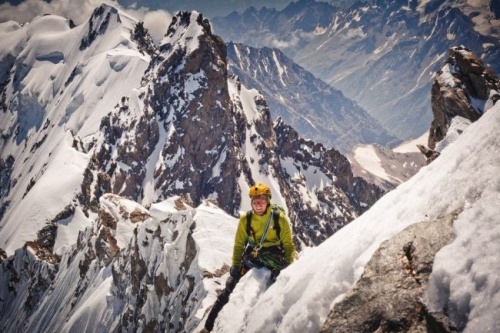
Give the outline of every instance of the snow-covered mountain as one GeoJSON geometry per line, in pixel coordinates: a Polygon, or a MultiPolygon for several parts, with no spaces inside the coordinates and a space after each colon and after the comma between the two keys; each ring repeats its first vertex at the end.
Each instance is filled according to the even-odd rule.
{"type": "Polygon", "coordinates": [[[496,2],[484,1],[356,1],[344,6],[337,6],[311,0],[302,0],[292,3],[282,10],[250,8],[243,13],[233,13],[225,17],[213,20],[214,30],[226,40],[238,42],[255,47],[278,47],[296,62],[319,78],[340,90],[349,98],[355,101],[391,133],[404,140],[416,138],[427,131],[432,118],[430,110],[430,95],[432,76],[441,66],[442,62],[447,56],[447,48],[462,44],[476,53],[487,64],[491,65],[496,72],[500,72],[499,54],[500,44],[498,37],[500,29],[495,12],[496,2]]]}
{"type": "Polygon", "coordinates": [[[292,223],[295,240],[299,249],[317,245],[365,211],[384,193],[381,189],[353,175],[348,159],[336,150],[303,138],[280,118],[272,124],[267,102],[262,95],[242,84],[238,77],[228,74],[226,42],[212,34],[210,24],[199,12],[179,12],[173,19],[160,45],[154,45],[142,23],[111,6],[101,4],[84,24],[76,26],[68,19],[52,15],[39,16],[25,26],[12,21],[0,24],[1,141],[0,146],[0,252],[2,269],[0,273],[0,331],[104,331],[192,330],[198,325],[224,274],[238,212],[249,208],[248,188],[253,182],[264,181],[272,187],[273,201],[285,207],[292,223]]]}
{"type": "Polygon", "coordinates": [[[330,147],[334,147],[344,153],[348,153],[356,144],[369,143],[375,143],[386,146],[391,143],[395,144],[396,138],[392,137],[370,116],[364,110],[347,98],[339,91],[318,79],[288,58],[278,49],[263,48],[257,49],[240,44],[228,43],[229,70],[238,76],[244,85],[257,88],[265,97],[268,102],[273,118],[278,116],[283,118],[303,136],[330,147]]]}
{"type": "Polygon", "coordinates": [[[209,22],[200,15],[192,17],[184,12],[175,17],[167,35],[156,51],[142,25],[111,7],[100,6],[85,25],[72,27],[66,19],[50,16],[38,18],[24,28],[11,22],[3,25],[6,38],[12,39],[13,48],[4,50],[3,66],[2,163],[4,170],[1,247],[9,253],[36,237],[36,232],[46,224],[59,224],[73,236],[94,217],[101,196],[106,193],[117,194],[147,205],[181,194],[196,206],[204,200],[213,200],[219,207],[234,215],[249,205],[245,194],[249,184],[258,180],[271,182],[278,202],[289,209],[289,215],[298,229],[305,227],[303,243],[316,244],[369,207],[382,194],[378,189],[353,178],[347,159],[337,152],[301,139],[282,122],[272,125],[266,101],[260,94],[241,85],[238,78],[227,76],[226,46],[221,39],[211,34],[209,22]],[[292,152],[277,146],[278,142],[293,132],[299,148],[292,152]],[[294,197],[295,191],[305,195],[294,197]],[[367,196],[361,189],[369,189],[367,196]],[[320,205],[321,213],[314,213],[320,205]]]}
{"type": "Polygon", "coordinates": [[[209,2],[202,0],[191,0],[187,1],[183,0],[166,0],[162,1],[152,0],[118,0],[118,3],[124,6],[138,6],[147,7],[151,9],[155,9],[162,8],[174,12],[179,10],[184,11],[190,11],[195,10],[201,12],[209,18],[212,18],[216,16],[226,15],[234,11],[243,11],[250,7],[254,7],[259,8],[263,6],[277,8],[282,8],[292,1],[290,0],[275,0],[271,3],[267,0],[248,0],[244,1],[224,0],[212,0],[209,2]]]}

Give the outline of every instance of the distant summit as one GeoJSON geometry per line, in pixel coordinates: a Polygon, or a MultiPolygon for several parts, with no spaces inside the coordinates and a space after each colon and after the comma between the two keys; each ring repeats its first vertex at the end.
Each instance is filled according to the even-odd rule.
{"type": "Polygon", "coordinates": [[[391,136],[365,111],[355,103],[348,99],[340,92],[317,78],[295,63],[278,49],[262,48],[258,49],[240,44],[228,43],[229,70],[237,75],[244,85],[255,87],[265,96],[273,116],[283,118],[299,132],[301,136],[340,150],[344,154],[349,152],[355,144],[368,143],[377,143],[383,145],[393,144],[398,140],[391,136]]]}

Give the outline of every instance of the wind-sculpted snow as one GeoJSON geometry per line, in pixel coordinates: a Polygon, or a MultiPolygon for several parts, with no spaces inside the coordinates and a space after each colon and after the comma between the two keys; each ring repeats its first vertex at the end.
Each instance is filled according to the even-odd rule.
{"type": "MultiPolygon", "coordinates": [[[[1,148],[2,160],[12,155],[15,161],[12,167],[12,187],[8,198],[0,198],[2,206],[8,201],[15,202],[6,208],[2,220],[1,247],[11,254],[26,242],[36,239],[37,231],[69,205],[73,205],[83,178],[83,172],[91,156],[87,154],[88,147],[96,144],[95,135],[101,120],[123,96],[129,95],[131,87],[137,87],[148,64],[148,58],[139,52],[126,36],[133,29],[134,21],[126,16],[120,15],[109,7],[105,6],[100,10],[114,22],[116,28],[104,31],[81,53],[78,48],[81,39],[88,31],[89,23],[71,28],[69,20],[52,15],[35,18],[30,24],[2,29],[1,55],[6,55],[0,61],[9,69],[2,83],[2,111],[0,115],[0,127],[2,135],[1,148]],[[120,58],[119,64],[120,72],[110,70],[110,63],[120,58]],[[126,84],[118,83],[124,79],[128,80],[126,84]],[[109,54],[113,60],[107,59],[109,54]]],[[[78,223],[69,223],[76,227],[67,227],[62,238],[74,242],[79,229],[89,225],[85,218],[78,218],[78,223]]],[[[75,211],[86,211],[82,206],[75,211]]]]}
{"type": "Polygon", "coordinates": [[[195,209],[188,207],[179,197],[154,205],[149,211],[126,199],[111,195],[101,200],[101,209],[98,222],[80,234],[77,244],[66,248],[57,268],[35,257],[30,247],[18,251],[15,256],[2,264],[1,278],[17,282],[11,287],[6,284],[2,284],[1,331],[83,331],[96,330],[117,331],[120,327],[135,331],[155,327],[159,330],[177,329],[191,331],[196,327],[215,296],[215,289],[222,284],[221,277],[228,269],[233,235],[236,228],[236,220],[208,204],[195,209]],[[12,287],[16,290],[16,294],[12,294],[12,287]],[[30,276],[38,276],[35,281],[30,276]]]}

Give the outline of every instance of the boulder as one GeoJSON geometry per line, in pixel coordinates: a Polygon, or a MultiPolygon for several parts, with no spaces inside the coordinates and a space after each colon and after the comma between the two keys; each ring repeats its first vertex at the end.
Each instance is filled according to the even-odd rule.
{"type": "Polygon", "coordinates": [[[382,243],[365,267],[363,274],[353,287],[347,293],[342,300],[335,305],[321,329],[322,333],[333,332],[337,333],[350,332],[455,332],[454,328],[450,326],[446,315],[441,313],[430,313],[423,302],[424,295],[432,269],[435,255],[444,246],[454,239],[453,223],[457,215],[453,214],[437,220],[418,223],[410,226],[392,238],[382,243]]]}

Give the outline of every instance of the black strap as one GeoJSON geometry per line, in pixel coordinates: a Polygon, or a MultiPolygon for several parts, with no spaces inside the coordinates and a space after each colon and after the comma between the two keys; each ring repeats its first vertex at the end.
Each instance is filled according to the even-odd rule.
{"type": "Polygon", "coordinates": [[[274,227],[279,240],[281,241],[280,230],[280,226],[279,221],[280,213],[278,209],[272,209],[272,211],[274,222],[274,227]]]}
{"type": "MultiPolygon", "coordinates": [[[[271,214],[273,214],[274,228],[278,237],[278,238],[281,242],[279,219],[280,213],[278,209],[272,208],[271,210],[271,214]]],[[[253,229],[252,231],[251,227],[252,210],[249,210],[246,215],[247,219],[247,223],[246,227],[247,231],[247,237],[250,238],[250,235],[253,234],[253,229]]],[[[255,235],[253,235],[253,237],[256,243],[255,235]]]]}

